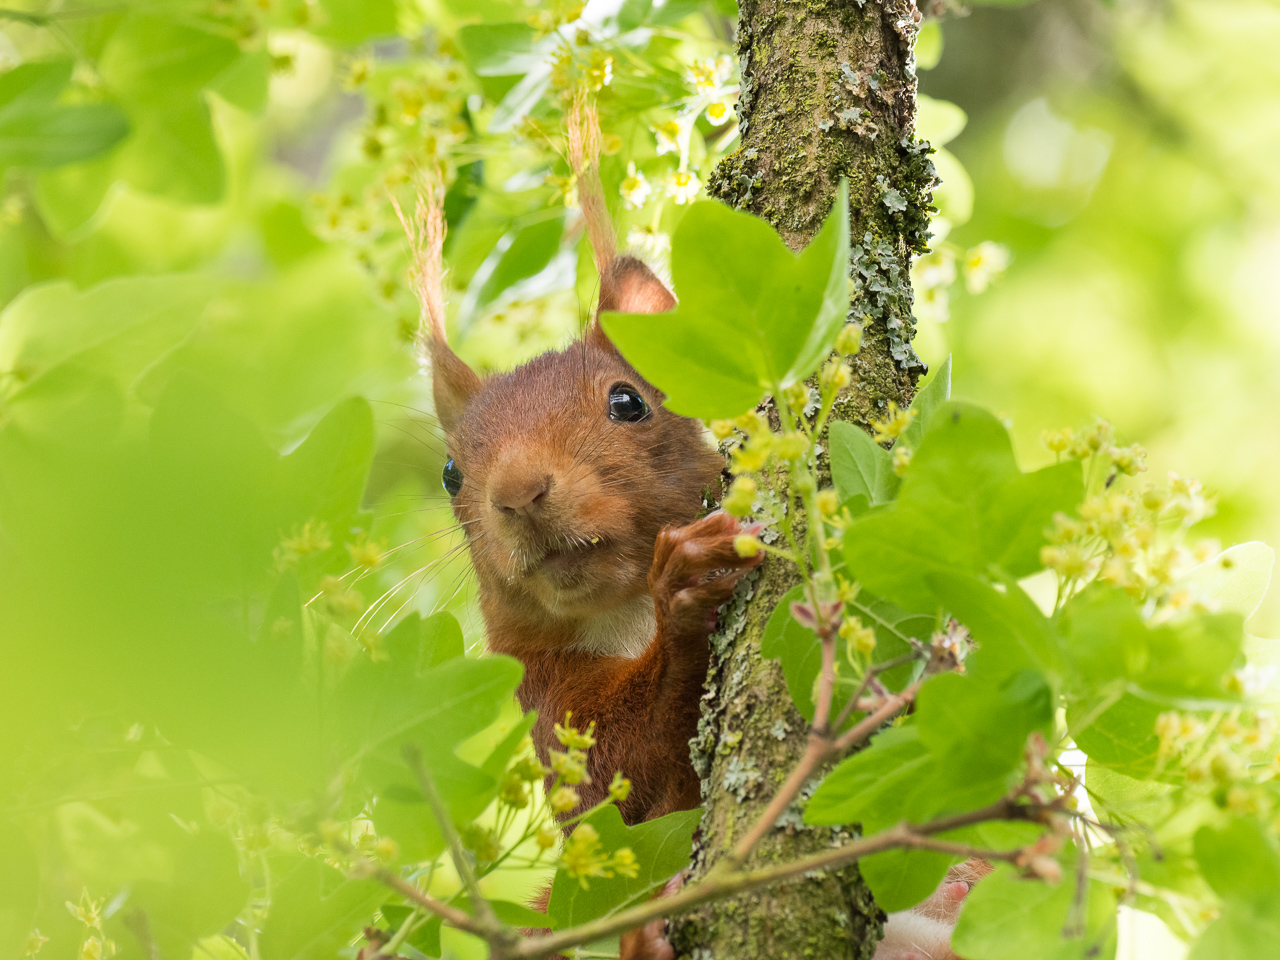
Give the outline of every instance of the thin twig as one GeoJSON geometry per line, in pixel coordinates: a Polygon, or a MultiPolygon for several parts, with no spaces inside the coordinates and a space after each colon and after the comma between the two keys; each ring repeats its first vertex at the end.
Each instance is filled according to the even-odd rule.
{"type": "Polygon", "coordinates": [[[439,794],[431,777],[422,761],[421,754],[416,744],[406,743],[403,749],[405,759],[413,771],[428,802],[449,847],[454,864],[472,902],[476,917],[485,937],[491,941],[508,930],[498,919],[491,906],[480,890],[476,877],[449,812],[439,794]]]}
{"type": "Polygon", "coordinates": [[[921,681],[917,681],[898,694],[892,694],[885,698],[881,706],[845,733],[838,737],[834,743],[834,752],[841,753],[872,734],[882,724],[912,701],[920,689],[921,681]]]}
{"type": "Polygon", "coordinates": [[[411,883],[385,867],[375,867],[365,864],[352,871],[353,875],[366,875],[392,889],[419,907],[437,915],[454,927],[483,938],[488,936],[487,931],[471,915],[460,909],[430,896],[411,883]]]}

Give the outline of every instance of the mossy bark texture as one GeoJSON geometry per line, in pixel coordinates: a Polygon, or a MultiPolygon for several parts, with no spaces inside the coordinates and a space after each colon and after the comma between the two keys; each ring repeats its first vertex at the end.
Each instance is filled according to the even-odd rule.
{"type": "MultiPolygon", "coordinates": [[[[718,198],[769,220],[794,251],[805,247],[831,209],[841,177],[850,183],[852,305],[849,318],[863,324],[863,350],[852,360],[853,384],[835,408],[837,418],[864,424],[881,418],[888,401],[907,404],[923,367],[909,345],[913,331],[909,269],[912,255],[925,249],[933,171],[925,145],[914,140],[915,82],[911,49],[919,17],[912,0],[741,0],[738,40],[743,75],[739,109],[743,145],[717,168],[708,186],[718,198]]],[[[760,657],[760,643],[769,614],[798,577],[788,564],[770,559],[746,582],[723,615],[724,627],[713,639],[713,660],[693,757],[703,780],[705,811],[694,859],[694,877],[705,875],[755,821],[806,746],[807,723],[794,709],[778,664],[760,657]]],[[[712,904],[672,922],[670,936],[678,957],[694,960],[742,960],[800,958],[864,960],[874,954],[883,918],[855,868],[812,874],[797,882],[712,904]]],[[[804,826],[801,815],[807,791],[757,847],[748,866],[783,862],[848,840],[841,831],[804,826]]],[[[773,488],[802,528],[803,512],[780,478],[773,488]]]]}

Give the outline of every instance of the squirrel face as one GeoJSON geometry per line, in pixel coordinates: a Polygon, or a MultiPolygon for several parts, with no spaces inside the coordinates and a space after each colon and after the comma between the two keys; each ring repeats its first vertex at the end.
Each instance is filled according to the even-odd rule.
{"type": "MultiPolygon", "coordinates": [[[[662,395],[625,361],[594,323],[584,339],[563,350],[544,354],[512,371],[480,380],[459,361],[436,365],[437,406],[451,453],[443,478],[459,522],[465,530],[486,605],[501,604],[501,614],[531,621],[586,620],[617,609],[645,594],[656,536],[663,527],[691,522],[700,510],[703,490],[715,481],[722,461],[708,445],[700,424],[664,409],[662,395]]],[[[604,308],[640,312],[634,308],[675,302],[660,282],[640,262],[620,257],[611,288],[625,294],[606,303],[604,308]]]]}

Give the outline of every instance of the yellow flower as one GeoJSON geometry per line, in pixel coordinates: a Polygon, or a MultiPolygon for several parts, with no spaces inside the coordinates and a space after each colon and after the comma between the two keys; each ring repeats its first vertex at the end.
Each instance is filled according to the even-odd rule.
{"type": "Polygon", "coordinates": [[[713,420],[710,424],[710,430],[717,441],[723,441],[733,435],[734,431],[734,425],[732,420],[713,420]]]}
{"type": "Polygon", "coordinates": [[[885,418],[871,424],[876,442],[881,443],[894,440],[901,435],[912,422],[916,415],[916,411],[909,409],[900,409],[895,401],[889,400],[885,418]]]}
{"type": "Polygon", "coordinates": [[[561,786],[552,792],[548,799],[549,804],[554,812],[559,814],[568,812],[575,808],[580,802],[580,795],[570,786],[561,786]]]}
{"type": "Polygon", "coordinates": [[[747,534],[742,534],[734,537],[733,546],[736,553],[743,558],[749,558],[757,556],[762,551],[762,543],[757,537],[747,534]]]}
{"type": "Polygon", "coordinates": [[[585,731],[569,725],[572,713],[567,711],[564,725],[555,724],[554,729],[555,734],[560,743],[564,746],[581,750],[589,750],[596,742],[594,735],[595,722],[591,721],[585,731]]]}
{"type": "Polygon", "coordinates": [[[783,434],[777,438],[773,445],[774,451],[779,458],[788,461],[798,460],[807,454],[810,449],[810,441],[800,432],[792,431],[783,434]]]}
{"type": "Polygon", "coordinates": [[[586,764],[587,755],[583,749],[572,748],[565,752],[551,750],[550,755],[551,767],[559,776],[562,781],[569,785],[576,785],[584,781],[589,782],[586,764]]]}
{"type": "Polygon", "coordinates": [[[854,661],[854,654],[866,655],[873,651],[877,643],[874,630],[865,626],[857,616],[844,618],[839,629],[839,636],[846,641],[849,659],[854,661]]]}
{"type": "Polygon", "coordinates": [[[896,445],[893,451],[892,458],[892,464],[895,475],[901,478],[905,476],[913,455],[913,451],[907,447],[896,445]]]}

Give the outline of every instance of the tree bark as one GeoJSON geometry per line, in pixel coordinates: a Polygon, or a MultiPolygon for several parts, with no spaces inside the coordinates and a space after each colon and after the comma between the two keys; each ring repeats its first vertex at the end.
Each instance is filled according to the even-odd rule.
{"type": "MultiPolygon", "coordinates": [[[[889,400],[905,406],[924,367],[909,345],[914,329],[909,271],[912,255],[925,251],[934,172],[927,145],[914,140],[915,82],[912,46],[919,17],[913,0],[740,0],[738,36],[742,83],[738,112],[743,143],[713,172],[708,190],[724,201],[767,219],[794,251],[804,248],[830,211],[841,177],[850,183],[852,319],[863,325],[863,347],[852,362],[853,384],[837,404],[835,418],[863,424],[881,418],[889,400]]],[[[778,663],[760,658],[760,640],[775,603],[799,580],[789,565],[769,559],[723,612],[724,628],[712,638],[713,656],[698,737],[692,743],[693,760],[702,778],[705,812],[694,856],[694,877],[705,875],[756,819],[805,748],[808,723],[794,710],[778,663]]],[[[809,876],[796,883],[711,904],[672,923],[671,940],[678,956],[693,960],[809,957],[834,960],[872,957],[883,918],[855,867],[809,876]]],[[[804,826],[799,803],[758,846],[750,862],[759,865],[793,859],[849,839],[843,831],[804,826]]],[[[801,504],[775,483],[775,489],[803,525],[801,504]]]]}

